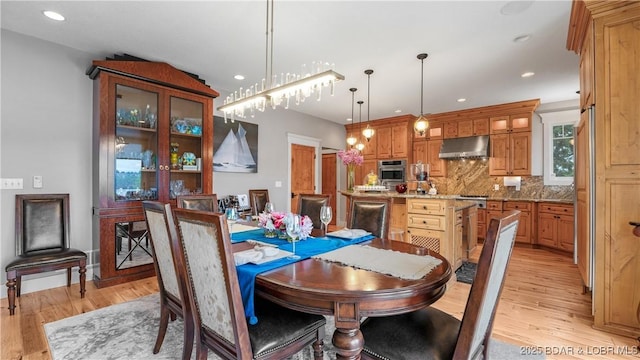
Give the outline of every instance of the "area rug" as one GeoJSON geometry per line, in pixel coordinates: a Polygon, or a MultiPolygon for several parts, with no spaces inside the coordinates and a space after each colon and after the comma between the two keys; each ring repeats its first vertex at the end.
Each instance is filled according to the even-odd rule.
{"type": "MultiPolygon", "coordinates": [[[[170,323],[160,352],[154,356],[152,349],[156,338],[160,315],[158,293],[131,301],[115,305],[45,324],[44,327],[53,360],[72,360],[83,359],[100,360],[117,359],[140,360],[153,359],[172,360],[181,358],[183,322],[179,319],[170,323]]],[[[544,356],[520,356],[520,347],[492,339],[489,359],[506,360],[522,358],[527,360],[544,359],[544,356]]],[[[330,339],[334,329],[333,317],[327,317],[324,359],[335,359],[335,353],[330,339]]],[[[308,347],[291,358],[291,360],[313,360],[311,347],[308,347]]],[[[220,359],[209,351],[208,359],[220,359]]],[[[195,348],[191,358],[195,360],[195,348]]]]}
{"type": "Polygon", "coordinates": [[[477,264],[472,262],[464,261],[460,267],[455,271],[457,280],[459,282],[470,284],[472,284],[476,274],[477,264]]]}

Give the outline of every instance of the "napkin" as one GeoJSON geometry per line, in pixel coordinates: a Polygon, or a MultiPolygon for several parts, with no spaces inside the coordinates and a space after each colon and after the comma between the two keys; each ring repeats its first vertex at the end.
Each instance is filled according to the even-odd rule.
{"type": "Polygon", "coordinates": [[[257,250],[253,249],[243,251],[234,253],[234,257],[235,265],[237,266],[246,264],[250,262],[255,262],[261,260],[266,254],[262,251],[257,250]]]}

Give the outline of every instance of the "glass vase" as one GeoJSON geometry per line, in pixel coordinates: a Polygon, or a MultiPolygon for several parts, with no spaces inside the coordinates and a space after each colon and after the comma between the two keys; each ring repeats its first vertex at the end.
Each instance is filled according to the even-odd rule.
{"type": "Polygon", "coordinates": [[[354,190],[355,182],[355,167],[351,166],[348,166],[347,175],[347,189],[348,191],[352,191],[354,190]]]}
{"type": "Polygon", "coordinates": [[[281,239],[287,239],[288,237],[286,230],[287,229],[283,226],[278,229],[278,238],[281,239]]]}
{"type": "Polygon", "coordinates": [[[278,230],[276,229],[270,229],[264,228],[264,236],[267,238],[276,238],[278,235],[278,230]]]}

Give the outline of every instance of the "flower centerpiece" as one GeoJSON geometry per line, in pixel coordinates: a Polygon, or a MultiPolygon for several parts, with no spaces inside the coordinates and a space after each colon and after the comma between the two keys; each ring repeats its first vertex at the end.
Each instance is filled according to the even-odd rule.
{"type": "Polygon", "coordinates": [[[338,152],[338,156],[341,160],[343,164],[347,166],[347,190],[353,191],[355,184],[355,166],[361,166],[364,160],[364,158],[357,149],[351,149],[349,150],[342,150],[338,152]]]}
{"type": "MultiPolygon", "coordinates": [[[[285,220],[288,213],[275,211],[270,213],[260,213],[258,216],[258,225],[264,229],[265,238],[273,238],[277,237],[290,240],[287,235],[286,230],[286,225],[285,220]]],[[[310,236],[313,226],[313,221],[306,215],[301,216],[301,232],[298,240],[303,240],[310,236]]]]}

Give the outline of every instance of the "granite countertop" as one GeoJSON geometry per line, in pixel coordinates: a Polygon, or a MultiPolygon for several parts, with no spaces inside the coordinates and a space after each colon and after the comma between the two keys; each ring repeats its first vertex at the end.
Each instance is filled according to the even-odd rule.
{"type": "MultiPolygon", "coordinates": [[[[435,199],[444,199],[442,200],[450,199],[462,201],[466,201],[458,195],[454,194],[423,195],[412,193],[398,193],[395,191],[369,192],[340,191],[343,195],[348,196],[356,195],[359,196],[365,196],[403,198],[412,198],[435,199]]],[[[536,198],[515,198],[493,197],[488,197],[487,201],[519,201],[542,202],[552,202],[568,204],[573,204],[575,200],[571,199],[536,198]]]]}

